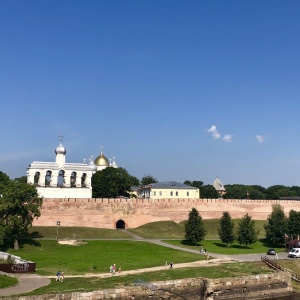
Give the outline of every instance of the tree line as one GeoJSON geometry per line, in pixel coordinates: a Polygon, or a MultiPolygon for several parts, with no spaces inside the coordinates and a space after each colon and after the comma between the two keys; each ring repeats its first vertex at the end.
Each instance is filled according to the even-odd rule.
{"type": "MultiPolygon", "coordinates": [[[[267,222],[264,227],[266,236],[268,243],[274,246],[281,247],[285,245],[286,241],[294,239],[299,239],[300,231],[300,213],[291,209],[287,218],[281,205],[276,204],[272,206],[272,213],[267,217],[267,222]]],[[[244,245],[246,248],[257,241],[258,232],[255,228],[255,222],[249,214],[246,214],[240,219],[236,231],[233,221],[229,212],[225,211],[219,221],[218,234],[221,242],[227,246],[232,245],[236,240],[240,245],[244,245]]],[[[196,245],[205,239],[206,230],[201,216],[196,208],[192,208],[189,214],[188,220],[185,224],[185,239],[193,245],[196,245]]]]}
{"type": "MultiPolygon", "coordinates": [[[[218,234],[221,242],[228,246],[234,243],[234,241],[238,241],[240,245],[245,245],[247,249],[249,247],[247,246],[256,242],[258,233],[255,229],[255,223],[249,214],[247,214],[239,221],[238,227],[236,231],[234,229],[234,224],[232,220],[229,212],[223,212],[223,214],[219,221],[218,234]]],[[[192,208],[192,209],[189,213],[188,221],[185,224],[185,239],[191,243],[192,245],[196,245],[202,241],[205,237],[207,231],[206,230],[201,216],[196,208],[192,208]]]]}
{"type": "MultiPolygon", "coordinates": [[[[300,197],[300,186],[292,186],[276,185],[265,188],[259,185],[252,185],[232,184],[227,185],[223,185],[226,191],[226,194],[221,197],[227,199],[247,199],[247,198],[256,200],[258,199],[265,200],[276,200],[282,197],[284,198],[293,197],[300,197]]],[[[219,198],[220,194],[216,191],[213,185],[204,185],[202,181],[191,181],[187,180],[183,182],[185,184],[199,188],[201,198],[219,198]]]]}

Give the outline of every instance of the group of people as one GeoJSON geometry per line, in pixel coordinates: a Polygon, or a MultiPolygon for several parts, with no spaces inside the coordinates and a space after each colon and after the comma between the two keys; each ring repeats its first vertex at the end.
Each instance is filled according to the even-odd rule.
{"type": "Polygon", "coordinates": [[[56,281],[61,282],[65,281],[64,280],[64,272],[58,271],[56,275],[57,276],[56,281]]]}
{"type": "MultiPolygon", "coordinates": [[[[114,264],[110,266],[110,273],[115,274],[116,272],[116,264],[114,264]]],[[[122,272],[121,271],[121,265],[118,270],[118,273],[122,272]]]]}

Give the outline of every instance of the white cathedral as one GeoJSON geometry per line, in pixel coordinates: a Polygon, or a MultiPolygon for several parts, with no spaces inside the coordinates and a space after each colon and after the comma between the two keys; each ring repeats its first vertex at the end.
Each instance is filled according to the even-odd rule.
{"type": "Polygon", "coordinates": [[[100,155],[93,162],[93,157],[90,158],[88,165],[84,159],[84,163],[66,163],[66,148],[62,145],[62,141],[60,138],[60,143],[55,150],[56,158],[56,162],[47,162],[33,161],[29,166],[27,170],[27,183],[35,185],[40,196],[47,198],[92,198],[92,189],[91,180],[92,176],[96,171],[105,169],[108,166],[116,168],[118,167],[115,161],[115,157],[109,160],[104,156],[103,151],[101,146],[100,155]]]}

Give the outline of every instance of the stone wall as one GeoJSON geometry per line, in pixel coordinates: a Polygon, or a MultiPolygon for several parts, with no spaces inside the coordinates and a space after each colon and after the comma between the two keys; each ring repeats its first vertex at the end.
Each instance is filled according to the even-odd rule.
{"type": "Polygon", "coordinates": [[[137,227],[150,222],[171,220],[178,223],[188,219],[189,211],[194,207],[198,210],[203,219],[216,219],[221,217],[224,211],[229,211],[231,215],[234,219],[243,217],[246,213],[250,214],[254,220],[265,220],[272,210],[272,205],[277,204],[282,205],[287,215],[291,209],[298,211],[300,210],[300,201],[290,200],[260,200],[218,199],[159,199],[155,200],[145,199],[117,199],[75,198],[71,199],[48,198],[44,200],[41,213],[41,217],[34,221],[33,225],[40,226],[52,226],[56,225],[56,221],[60,220],[62,226],[78,226],[115,229],[117,220],[123,220],[127,229],[137,227]]]}
{"type": "Polygon", "coordinates": [[[19,299],[26,300],[56,300],[60,299],[69,300],[105,300],[109,299],[124,300],[136,300],[153,299],[151,300],[168,299],[204,300],[239,299],[257,300],[262,299],[273,299],[277,296],[288,296],[292,294],[291,281],[291,277],[289,273],[285,272],[279,272],[271,274],[255,275],[234,278],[212,279],[206,280],[202,278],[194,278],[151,283],[142,282],[126,287],[112,289],[108,289],[89,292],[73,292],[48,295],[13,297],[4,299],[15,300],[19,299]]]}
{"type": "Polygon", "coordinates": [[[211,280],[207,280],[206,287],[206,299],[216,299],[220,300],[231,299],[257,299],[255,300],[264,299],[273,299],[280,296],[284,296],[291,295],[292,291],[291,282],[291,277],[290,273],[286,272],[276,272],[271,274],[253,275],[234,278],[225,278],[211,280]]]}

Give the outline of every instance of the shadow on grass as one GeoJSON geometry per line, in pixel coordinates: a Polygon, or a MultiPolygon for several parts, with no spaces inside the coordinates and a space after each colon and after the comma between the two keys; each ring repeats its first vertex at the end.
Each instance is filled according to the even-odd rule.
{"type": "MultiPolygon", "coordinates": [[[[18,240],[19,246],[20,248],[24,248],[25,245],[30,245],[36,247],[41,247],[41,243],[31,238],[27,238],[25,239],[21,238],[19,239],[18,240]]],[[[11,239],[9,239],[5,238],[0,246],[0,251],[6,252],[9,249],[14,249],[14,241],[11,239]]]]}
{"type": "Polygon", "coordinates": [[[22,239],[30,239],[43,238],[44,236],[37,231],[32,231],[34,232],[29,232],[25,234],[23,234],[25,235],[20,238],[22,239]]]}
{"type": "Polygon", "coordinates": [[[271,243],[265,238],[263,239],[259,239],[263,246],[270,248],[279,247],[271,243]]]}
{"type": "Polygon", "coordinates": [[[216,246],[220,248],[224,248],[239,249],[254,249],[250,246],[246,247],[245,245],[235,245],[237,244],[229,245],[227,247],[227,245],[220,242],[220,243],[218,242],[214,242],[216,243],[212,243],[216,246]]]}
{"type": "Polygon", "coordinates": [[[198,243],[196,245],[187,240],[182,240],[181,243],[182,245],[189,246],[193,246],[197,247],[198,245],[198,247],[202,245],[198,243]]]}
{"type": "Polygon", "coordinates": [[[22,247],[23,249],[24,245],[28,245],[37,247],[41,247],[41,246],[40,242],[36,241],[37,240],[27,238],[25,239],[21,238],[23,239],[19,239],[19,245],[21,249],[22,247]]]}

